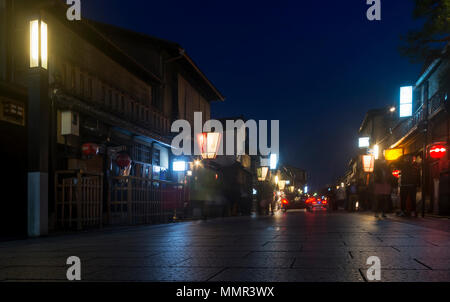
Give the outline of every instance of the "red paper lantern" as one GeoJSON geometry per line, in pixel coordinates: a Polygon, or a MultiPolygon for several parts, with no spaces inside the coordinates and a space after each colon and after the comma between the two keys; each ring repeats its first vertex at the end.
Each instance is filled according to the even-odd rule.
{"type": "Polygon", "coordinates": [[[374,167],[375,157],[372,155],[363,155],[362,158],[363,168],[364,172],[368,173],[372,173],[374,171],[374,167]]]}
{"type": "Polygon", "coordinates": [[[430,157],[434,159],[439,159],[445,156],[445,155],[447,151],[446,147],[442,145],[434,145],[430,150],[430,157]]]}
{"type": "Polygon", "coordinates": [[[401,177],[400,176],[400,170],[393,170],[392,173],[393,176],[397,178],[401,177]]]}
{"type": "Polygon", "coordinates": [[[215,132],[207,132],[209,133],[204,132],[206,133],[201,133],[197,135],[197,140],[201,154],[203,159],[215,159],[218,151],[221,138],[221,133],[215,132]]]}
{"type": "Polygon", "coordinates": [[[116,161],[117,165],[121,168],[125,168],[130,166],[131,164],[131,159],[129,155],[125,153],[119,153],[116,157],[116,161]]]}
{"type": "Polygon", "coordinates": [[[83,155],[88,156],[93,156],[98,154],[99,150],[99,148],[97,144],[91,143],[84,143],[81,148],[83,155]]]}

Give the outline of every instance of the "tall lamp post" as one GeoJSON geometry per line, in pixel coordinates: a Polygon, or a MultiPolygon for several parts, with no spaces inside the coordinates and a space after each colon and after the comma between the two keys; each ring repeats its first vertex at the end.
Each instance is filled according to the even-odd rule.
{"type": "Polygon", "coordinates": [[[27,200],[28,218],[28,235],[32,237],[44,235],[48,233],[48,197],[49,149],[49,136],[50,104],[48,94],[49,89],[48,80],[48,28],[46,22],[39,16],[30,18],[29,25],[29,73],[27,113],[28,119],[27,127],[28,143],[28,159],[27,192],[28,196],[27,200]]]}

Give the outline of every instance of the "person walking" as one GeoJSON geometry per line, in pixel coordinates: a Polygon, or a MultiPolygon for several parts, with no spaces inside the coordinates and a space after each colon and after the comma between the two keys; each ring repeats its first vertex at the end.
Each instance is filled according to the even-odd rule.
{"type": "Polygon", "coordinates": [[[416,192],[417,188],[420,183],[420,174],[418,169],[416,165],[413,161],[411,156],[404,156],[401,163],[400,184],[400,190],[401,210],[398,216],[410,216],[412,212],[417,217],[416,206],[416,192]]]}
{"type": "Polygon", "coordinates": [[[392,181],[390,178],[389,168],[384,160],[380,160],[375,164],[374,173],[374,189],[375,199],[374,214],[377,219],[379,216],[379,212],[381,212],[382,217],[385,218],[386,214],[389,197],[391,193],[391,185],[392,181]]]}
{"type": "Polygon", "coordinates": [[[356,182],[354,181],[350,184],[349,188],[348,205],[347,209],[350,213],[351,212],[355,211],[356,207],[356,203],[358,200],[358,187],[356,182]]]}
{"type": "Polygon", "coordinates": [[[337,208],[342,207],[346,208],[345,207],[346,193],[346,189],[345,187],[341,187],[337,190],[336,194],[337,204],[337,208]]]}

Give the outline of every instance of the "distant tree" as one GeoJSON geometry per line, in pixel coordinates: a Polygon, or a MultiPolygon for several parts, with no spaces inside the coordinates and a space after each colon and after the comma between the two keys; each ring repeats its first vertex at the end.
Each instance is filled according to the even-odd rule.
{"type": "Polygon", "coordinates": [[[423,21],[422,28],[408,32],[406,35],[401,37],[403,44],[400,48],[401,53],[409,58],[414,62],[422,62],[432,60],[443,55],[444,47],[450,43],[450,0],[415,0],[415,8],[413,12],[413,19],[423,21]]]}

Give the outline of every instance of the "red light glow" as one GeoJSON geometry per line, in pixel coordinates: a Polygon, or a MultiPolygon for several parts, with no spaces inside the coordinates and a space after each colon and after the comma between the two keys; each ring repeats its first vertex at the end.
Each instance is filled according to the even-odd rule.
{"type": "Polygon", "coordinates": [[[392,170],[392,175],[397,178],[401,177],[400,176],[400,172],[402,171],[398,170],[394,170],[393,172],[392,170]]]}
{"type": "Polygon", "coordinates": [[[430,150],[430,157],[434,159],[439,159],[443,157],[445,155],[447,151],[445,147],[441,145],[434,145],[430,150]]]}

